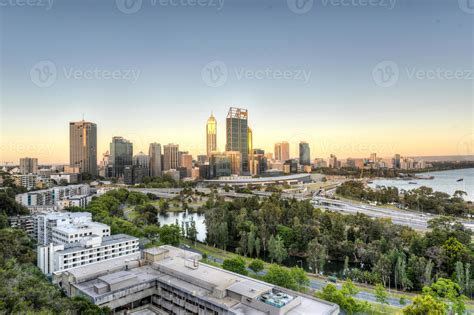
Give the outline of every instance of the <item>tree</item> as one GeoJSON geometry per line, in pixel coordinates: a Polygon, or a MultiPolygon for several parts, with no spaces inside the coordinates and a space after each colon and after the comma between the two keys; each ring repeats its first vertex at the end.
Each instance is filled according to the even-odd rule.
{"type": "Polygon", "coordinates": [[[429,295],[419,295],[414,298],[412,304],[408,306],[403,309],[403,314],[408,315],[424,315],[428,314],[433,315],[445,315],[445,307],[446,307],[444,303],[435,299],[429,295]]]}
{"type": "Polygon", "coordinates": [[[294,278],[289,270],[276,264],[272,264],[268,270],[267,274],[263,277],[264,281],[280,286],[285,287],[289,289],[296,290],[298,289],[298,284],[294,278]]]}
{"type": "Polygon", "coordinates": [[[389,294],[383,285],[379,283],[379,284],[376,285],[375,289],[375,293],[376,301],[382,304],[388,304],[388,300],[389,294]]]}
{"type": "Polygon", "coordinates": [[[160,242],[164,244],[167,244],[175,246],[179,246],[180,240],[180,230],[181,230],[179,226],[175,224],[172,224],[168,225],[164,225],[164,226],[160,228],[160,242]]]}
{"type": "Polygon", "coordinates": [[[223,262],[222,267],[227,270],[244,275],[247,275],[248,273],[245,262],[243,258],[239,256],[229,259],[225,259],[223,262]]]}
{"type": "Polygon", "coordinates": [[[193,218],[192,216],[186,233],[188,238],[195,244],[196,244],[198,231],[197,232],[196,223],[193,218]]]}
{"type": "Polygon", "coordinates": [[[357,294],[358,290],[352,283],[353,282],[347,281],[343,286],[341,290],[338,290],[334,284],[329,284],[323,288],[322,292],[315,293],[316,297],[338,304],[343,311],[348,314],[371,313],[371,307],[369,303],[365,301],[359,301],[354,298],[353,295],[357,294]]]}
{"type": "Polygon", "coordinates": [[[443,299],[449,300],[452,305],[454,311],[459,314],[463,314],[465,310],[465,301],[466,297],[461,294],[461,289],[459,285],[451,280],[443,278],[439,278],[435,283],[428,287],[423,287],[423,294],[431,296],[439,301],[443,299]]]}
{"type": "Polygon", "coordinates": [[[264,262],[262,260],[258,259],[254,259],[249,265],[249,268],[255,273],[257,273],[263,270],[264,268],[264,262]]]}
{"type": "Polygon", "coordinates": [[[310,266],[314,273],[317,273],[322,272],[326,261],[326,247],[320,244],[317,239],[314,239],[309,242],[308,247],[308,262],[310,266]]]}
{"type": "Polygon", "coordinates": [[[299,290],[307,286],[309,286],[310,282],[308,277],[304,269],[297,267],[292,267],[290,270],[291,275],[292,277],[296,282],[299,290]]]}
{"type": "Polygon", "coordinates": [[[285,249],[283,241],[279,235],[275,238],[272,236],[269,241],[268,252],[269,250],[269,258],[270,256],[272,263],[275,259],[275,261],[280,264],[287,256],[288,255],[286,249],[285,249]]]}

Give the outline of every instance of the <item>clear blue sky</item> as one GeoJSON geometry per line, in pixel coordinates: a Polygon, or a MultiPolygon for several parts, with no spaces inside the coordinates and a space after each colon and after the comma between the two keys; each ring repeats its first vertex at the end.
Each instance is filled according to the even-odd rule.
{"type": "Polygon", "coordinates": [[[7,0],[0,6],[1,36],[0,162],[17,161],[20,156],[39,156],[40,162],[68,162],[68,122],[84,118],[98,124],[99,156],[106,151],[112,135],[123,136],[134,142],[136,152],[146,149],[149,142],[174,142],[194,154],[205,153],[205,123],[212,110],[218,121],[218,147],[224,149],[224,119],[229,106],[241,106],[249,109],[251,126],[254,132],[254,146],[272,151],[274,141],[290,141],[292,155],[296,154],[296,143],[303,139],[311,144],[312,157],[327,157],[331,152],[343,157],[368,156],[373,150],[386,157],[398,152],[405,155],[466,154],[463,144],[473,138],[473,80],[466,77],[473,68],[473,14],[462,9],[457,0],[397,0],[393,9],[388,8],[389,0],[371,0],[377,5],[361,6],[369,0],[343,0],[347,5],[337,5],[337,0],[314,0],[311,10],[299,15],[292,11],[292,0],[224,0],[222,8],[217,0],[199,0],[204,5],[188,6],[198,0],[161,1],[143,0],[137,12],[126,14],[119,9],[121,2],[105,0],[54,0],[50,9],[39,6],[17,6],[21,0],[7,0]],[[399,71],[398,79],[388,87],[379,86],[373,71],[377,64],[387,60],[395,63],[399,71]],[[46,60],[56,67],[56,78],[50,86],[40,87],[35,80],[35,65],[46,60]],[[227,76],[219,87],[209,86],[204,65],[217,60],[227,68],[227,76]],[[103,79],[103,71],[116,71],[122,79],[103,79]],[[461,79],[451,79],[447,71],[462,71],[461,79]],[[273,73],[289,70],[290,79],[285,80],[273,73]],[[93,74],[91,79],[84,79],[85,72],[96,69],[99,74],[93,74]],[[253,76],[261,74],[268,68],[271,72],[258,79],[253,76]],[[137,76],[135,80],[127,70],[133,70],[137,76]],[[304,71],[308,76],[306,82],[301,76],[304,71]],[[434,72],[434,79],[424,78],[434,72]]]}

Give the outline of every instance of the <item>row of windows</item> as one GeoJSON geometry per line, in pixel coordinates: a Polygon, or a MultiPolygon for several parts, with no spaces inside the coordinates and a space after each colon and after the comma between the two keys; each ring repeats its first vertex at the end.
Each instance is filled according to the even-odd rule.
{"type": "Polygon", "coordinates": [[[129,250],[131,251],[126,251],[117,253],[110,256],[101,256],[96,258],[90,256],[90,258],[86,259],[80,259],[82,260],[76,262],[76,259],[72,259],[74,260],[70,262],[68,260],[64,260],[64,269],[72,268],[84,265],[91,263],[97,262],[110,259],[121,256],[132,254],[134,251],[129,250]]]}
{"type": "Polygon", "coordinates": [[[71,254],[66,254],[65,253],[64,258],[73,257],[81,255],[106,251],[110,249],[125,249],[125,247],[128,247],[137,246],[137,242],[125,242],[127,243],[123,243],[116,245],[108,246],[95,248],[88,250],[84,250],[80,252],[75,252],[71,254]]]}

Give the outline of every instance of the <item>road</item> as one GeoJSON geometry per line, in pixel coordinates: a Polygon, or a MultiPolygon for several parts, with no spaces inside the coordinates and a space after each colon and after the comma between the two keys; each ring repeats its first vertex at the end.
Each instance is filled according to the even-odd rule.
{"type": "MultiPolygon", "coordinates": [[[[315,196],[312,201],[315,206],[325,209],[351,214],[362,213],[374,218],[390,218],[393,223],[408,226],[418,230],[424,230],[428,229],[428,221],[439,216],[437,215],[427,213],[423,213],[398,209],[396,210],[368,205],[360,204],[355,202],[338,200],[315,196]]],[[[461,223],[466,227],[474,231],[474,221],[461,220],[461,223]]]]}

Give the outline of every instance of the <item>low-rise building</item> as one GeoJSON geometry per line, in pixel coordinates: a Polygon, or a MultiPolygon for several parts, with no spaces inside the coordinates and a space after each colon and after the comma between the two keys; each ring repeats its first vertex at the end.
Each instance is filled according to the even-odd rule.
{"type": "Polygon", "coordinates": [[[34,191],[16,195],[15,198],[17,202],[25,206],[52,206],[57,205],[59,201],[65,198],[74,196],[79,195],[89,195],[90,191],[89,185],[82,184],[78,185],[62,186],[54,187],[49,189],[34,191]]]}
{"type": "Polygon", "coordinates": [[[138,246],[139,241],[138,238],[123,234],[118,234],[104,237],[96,236],[84,237],[78,242],[70,244],[56,244],[52,243],[44,246],[38,246],[37,251],[37,265],[45,275],[49,275],[78,267],[96,263],[119,257],[138,258],[140,254],[138,246]]]}
{"type": "Polygon", "coordinates": [[[77,196],[68,197],[63,199],[58,202],[58,206],[60,210],[62,210],[68,207],[73,207],[71,206],[79,207],[83,207],[87,206],[90,201],[92,200],[92,196],[86,195],[75,195],[77,196]]]}
{"type": "Polygon", "coordinates": [[[170,246],[160,246],[162,247],[143,250],[143,260],[124,259],[118,258],[88,266],[80,267],[53,275],[53,281],[59,284],[69,296],[84,296],[100,307],[108,307],[115,313],[126,311],[137,311],[160,314],[241,314],[264,315],[339,314],[338,305],[254,279],[212,266],[200,263],[201,255],[170,246]]]}

